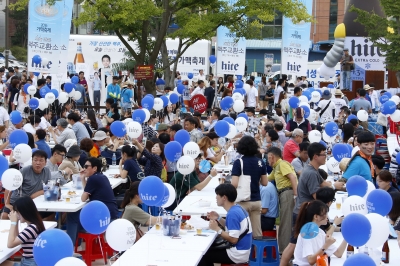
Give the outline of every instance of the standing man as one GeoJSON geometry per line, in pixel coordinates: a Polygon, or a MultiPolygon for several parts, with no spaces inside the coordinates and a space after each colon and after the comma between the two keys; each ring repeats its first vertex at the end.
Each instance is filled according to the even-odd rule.
{"type": "Polygon", "coordinates": [[[75,84],[75,91],[79,91],[81,94],[81,98],[76,100],[76,104],[79,111],[81,112],[83,111],[82,107],[86,101],[86,92],[84,86],[82,84],[78,83],[79,84],[75,84]]]}
{"type": "Polygon", "coordinates": [[[308,149],[310,145],[308,142],[303,142],[299,144],[300,152],[300,156],[294,159],[291,164],[292,164],[298,177],[300,177],[301,174],[304,169],[308,164],[310,162],[308,154],[308,149]]]}
{"type": "Polygon", "coordinates": [[[199,75],[198,73],[197,77],[199,81],[201,80],[208,83],[207,80],[206,75],[205,77],[204,71],[205,70],[201,69],[199,71],[199,75]]]}
{"type": "Polygon", "coordinates": [[[332,100],[332,96],[331,92],[327,89],[326,91],[325,89],[321,97],[322,99],[318,104],[318,106],[316,110],[319,114],[321,123],[326,123],[332,121],[333,121],[333,115],[336,107],[334,101],[332,100]]]}
{"type": "Polygon", "coordinates": [[[335,94],[335,98],[332,99],[332,100],[335,104],[335,113],[334,120],[338,120],[341,109],[343,106],[347,107],[346,101],[343,99],[342,98],[343,94],[341,90],[340,89],[336,89],[335,94]]]}
{"type": "Polygon", "coordinates": [[[351,86],[351,70],[352,64],[354,64],[353,58],[349,53],[349,52],[348,48],[344,48],[343,51],[344,51],[344,55],[342,57],[340,61],[341,65],[341,74],[343,82],[343,90],[350,90],[351,86]]]}
{"type": "Polygon", "coordinates": [[[212,108],[215,96],[215,81],[213,80],[211,80],[209,84],[211,85],[205,89],[204,96],[206,97],[207,101],[207,107],[208,109],[212,108]]]}
{"type": "Polygon", "coordinates": [[[133,85],[130,81],[126,81],[128,82],[123,83],[121,93],[121,107],[122,111],[121,116],[123,116],[128,110],[132,108],[133,94],[132,87],[133,89],[133,85]]]}
{"type": "Polygon", "coordinates": [[[380,107],[380,103],[378,97],[378,93],[375,89],[374,86],[376,86],[372,83],[369,84],[370,90],[368,91],[371,101],[371,105],[372,111],[373,113],[377,113],[377,109],[380,107]]]}
{"type": "Polygon", "coordinates": [[[114,101],[115,104],[119,98],[120,100],[120,95],[121,91],[120,86],[116,83],[118,82],[118,78],[117,76],[113,76],[112,81],[112,83],[107,86],[107,98],[112,98],[114,101]]]}
{"type": "Polygon", "coordinates": [[[254,88],[254,84],[252,80],[247,80],[246,83],[250,85],[250,89],[246,93],[246,108],[251,108],[258,109],[259,99],[258,94],[258,90],[255,86],[254,88]]]}
{"type": "Polygon", "coordinates": [[[101,80],[100,80],[98,72],[95,72],[94,74],[94,78],[92,82],[93,94],[93,99],[96,111],[98,112],[99,110],[100,101],[101,97],[101,80]]]}
{"type": "Polygon", "coordinates": [[[295,200],[297,196],[297,178],[296,174],[292,165],[286,161],[282,160],[282,154],[280,149],[276,147],[271,147],[267,152],[268,159],[269,165],[273,167],[273,170],[268,177],[269,181],[275,181],[278,193],[279,200],[280,216],[280,224],[278,234],[278,242],[280,253],[286,248],[290,241],[291,234],[292,220],[292,215],[294,207],[295,200]]]}
{"type": "Polygon", "coordinates": [[[205,87],[204,82],[203,80],[199,80],[198,83],[198,85],[193,91],[190,95],[192,97],[198,94],[204,95],[205,91],[205,87]]]}

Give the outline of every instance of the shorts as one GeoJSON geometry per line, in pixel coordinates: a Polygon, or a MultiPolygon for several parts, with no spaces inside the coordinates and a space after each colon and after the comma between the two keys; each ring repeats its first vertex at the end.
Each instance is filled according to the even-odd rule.
{"type": "Polygon", "coordinates": [[[294,227],[296,223],[296,221],[298,214],[293,213],[292,216],[292,232],[290,242],[291,244],[295,244],[296,246],[297,242],[297,237],[294,236],[294,227]]]}
{"type": "Polygon", "coordinates": [[[15,262],[14,261],[13,266],[37,266],[36,262],[35,262],[34,258],[28,258],[22,257],[21,261],[19,262],[15,262]]]}
{"type": "Polygon", "coordinates": [[[122,103],[121,105],[121,109],[125,112],[127,110],[132,108],[132,104],[130,103],[122,103]]]}

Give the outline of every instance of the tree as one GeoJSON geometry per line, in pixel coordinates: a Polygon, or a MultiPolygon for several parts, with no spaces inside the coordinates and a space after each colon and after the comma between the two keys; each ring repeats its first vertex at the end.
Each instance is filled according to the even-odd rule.
{"type": "Polygon", "coordinates": [[[382,17],[372,12],[372,13],[356,8],[353,5],[349,10],[357,13],[358,17],[355,21],[364,25],[369,38],[381,51],[385,53],[386,58],[385,62],[389,70],[396,71],[396,75],[399,86],[400,84],[400,6],[397,0],[380,0],[381,7],[387,17],[382,17]]]}
{"type": "Polygon", "coordinates": [[[9,13],[9,17],[14,20],[16,29],[14,37],[12,39],[12,43],[13,45],[17,45],[22,47],[26,47],[27,46],[28,30],[28,8],[26,7],[23,9],[17,10],[13,10],[9,13]]]}
{"type": "MultiPolygon", "coordinates": [[[[286,16],[292,18],[294,22],[311,21],[311,17],[307,13],[304,5],[298,0],[239,0],[231,5],[225,0],[138,0],[86,0],[81,3],[84,10],[74,22],[76,25],[94,22],[94,28],[104,31],[114,31],[137,64],[146,64],[155,65],[161,55],[162,68],[167,85],[171,79],[170,65],[175,64],[174,69],[180,56],[195,42],[202,39],[209,39],[215,35],[216,29],[220,26],[227,26],[231,31],[235,32],[237,37],[260,38],[254,34],[259,31],[263,22],[272,21],[277,11],[286,16]],[[166,46],[166,38],[180,38],[178,53],[174,59],[168,57],[166,46]],[[137,47],[132,47],[122,36],[127,36],[129,41],[137,41],[137,47]],[[174,31],[169,31],[170,25],[176,24],[178,28],[174,31]],[[257,18],[249,23],[247,17],[257,18]]],[[[155,92],[155,80],[148,80],[143,82],[148,92],[155,92]]],[[[28,0],[19,0],[12,8],[21,8],[26,5],[28,0]]]]}

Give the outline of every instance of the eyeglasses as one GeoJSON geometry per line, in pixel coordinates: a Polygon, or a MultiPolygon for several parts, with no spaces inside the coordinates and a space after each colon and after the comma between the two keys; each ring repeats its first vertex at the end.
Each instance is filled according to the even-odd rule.
{"type": "Polygon", "coordinates": [[[87,169],[88,168],[93,166],[90,165],[84,165],[83,168],[87,169]]]}
{"type": "Polygon", "coordinates": [[[67,156],[65,154],[57,153],[59,155],[63,157],[64,158],[67,156]]]}

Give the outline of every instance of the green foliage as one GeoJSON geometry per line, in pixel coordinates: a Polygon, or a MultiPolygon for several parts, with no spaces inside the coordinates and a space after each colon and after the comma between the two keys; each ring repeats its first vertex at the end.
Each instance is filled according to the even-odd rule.
{"type": "Polygon", "coordinates": [[[349,11],[356,12],[358,16],[355,21],[364,25],[370,39],[381,51],[385,53],[386,59],[386,64],[388,69],[400,71],[400,6],[397,0],[380,0],[380,3],[386,16],[390,18],[390,19],[380,17],[374,13],[372,13],[353,7],[349,11]]]}
{"type": "Polygon", "coordinates": [[[10,49],[13,56],[18,59],[18,60],[23,62],[27,62],[27,51],[26,47],[22,47],[13,45],[10,49]]]}
{"type": "Polygon", "coordinates": [[[24,9],[16,10],[11,10],[9,14],[10,18],[14,19],[16,29],[15,34],[12,39],[12,44],[14,45],[23,46],[23,47],[27,45],[28,31],[28,9],[26,5],[24,9]]]}

